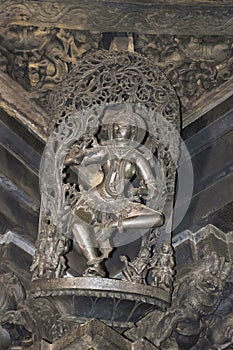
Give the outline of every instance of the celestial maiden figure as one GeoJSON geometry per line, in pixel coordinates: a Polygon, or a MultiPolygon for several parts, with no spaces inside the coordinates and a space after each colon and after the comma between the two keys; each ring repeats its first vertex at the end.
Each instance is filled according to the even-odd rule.
{"type": "Polygon", "coordinates": [[[105,108],[103,115],[101,128],[107,130],[107,141],[100,132],[96,134],[96,139],[90,136],[89,143],[87,134],[83,139],[86,146],[72,147],[63,164],[76,166],[81,173],[84,166],[87,172],[90,165],[96,165],[98,169],[98,180],[92,180],[88,186],[80,175],[79,182],[80,197],[72,208],[70,226],[73,236],[87,260],[87,267],[83,276],[106,276],[102,263],[108,256],[112,249],[110,241],[116,231],[123,231],[129,229],[148,229],[161,226],[165,223],[163,214],[145,205],[145,201],[153,198],[156,192],[156,180],[149,163],[144,154],[135,148],[140,146],[139,142],[131,142],[139,138],[140,133],[145,136],[145,124],[141,116],[133,111],[131,106],[126,106],[119,104],[105,108]],[[132,185],[136,182],[137,186],[132,185]]]}

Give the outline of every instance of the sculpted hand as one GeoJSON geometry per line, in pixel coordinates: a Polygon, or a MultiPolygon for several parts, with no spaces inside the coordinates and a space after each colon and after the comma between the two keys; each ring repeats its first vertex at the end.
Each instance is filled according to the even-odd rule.
{"type": "Polygon", "coordinates": [[[130,195],[131,200],[135,201],[139,201],[140,203],[141,197],[142,197],[147,194],[147,192],[146,188],[138,187],[140,188],[135,188],[131,189],[130,193],[131,197],[130,195]]]}
{"type": "Polygon", "coordinates": [[[80,150],[76,147],[72,149],[67,155],[65,159],[64,164],[67,165],[73,164],[78,165],[80,164],[83,158],[83,154],[80,154],[80,150]]]}
{"type": "Polygon", "coordinates": [[[155,183],[148,183],[147,186],[147,193],[146,198],[147,200],[151,200],[155,195],[157,191],[157,188],[155,183]]]}

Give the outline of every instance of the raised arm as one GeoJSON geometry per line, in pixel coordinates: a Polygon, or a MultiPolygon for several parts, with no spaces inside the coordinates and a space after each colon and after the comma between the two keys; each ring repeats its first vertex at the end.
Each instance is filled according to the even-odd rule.
{"type": "Polygon", "coordinates": [[[106,151],[101,147],[97,147],[99,148],[87,149],[81,152],[77,150],[73,149],[69,153],[66,157],[64,163],[66,165],[81,165],[85,166],[86,165],[95,164],[102,161],[106,154],[106,151]]]}
{"type": "Polygon", "coordinates": [[[86,154],[81,162],[82,167],[83,166],[86,166],[92,164],[102,163],[107,154],[105,149],[101,147],[102,148],[91,150],[87,155],[86,154]]]}

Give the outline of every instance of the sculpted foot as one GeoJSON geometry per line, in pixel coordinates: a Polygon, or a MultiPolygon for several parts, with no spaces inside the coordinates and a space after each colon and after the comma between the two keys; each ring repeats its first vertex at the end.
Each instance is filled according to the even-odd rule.
{"type": "Polygon", "coordinates": [[[97,263],[93,265],[88,267],[85,271],[83,275],[85,277],[105,277],[106,274],[102,267],[99,263],[97,263]]]}

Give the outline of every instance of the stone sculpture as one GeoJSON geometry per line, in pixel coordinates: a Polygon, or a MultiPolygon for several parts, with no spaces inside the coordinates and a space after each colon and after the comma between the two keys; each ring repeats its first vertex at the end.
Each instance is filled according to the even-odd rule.
{"type": "Polygon", "coordinates": [[[132,107],[119,104],[108,107],[104,112],[101,129],[106,128],[108,132],[108,139],[104,141],[98,133],[88,140],[87,134],[80,145],[74,144],[65,160],[65,165],[75,165],[79,168],[93,164],[98,166],[98,179],[91,178],[88,184],[80,177],[79,187],[80,191],[80,197],[72,209],[71,228],[74,238],[78,243],[87,260],[87,268],[84,274],[89,276],[96,275],[105,275],[100,263],[106,258],[111,250],[110,241],[115,230],[134,229],[148,229],[162,226],[164,222],[163,214],[141,203],[155,196],[156,188],[156,181],[149,163],[145,157],[134,145],[141,146],[136,142],[139,126],[145,135],[146,130],[142,118],[133,112],[132,107]],[[100,247],[108,245],[108,253],[103,252],[100,247]],[[138,181],[138,187],[134,187],[132,180],[138,181]]]}

